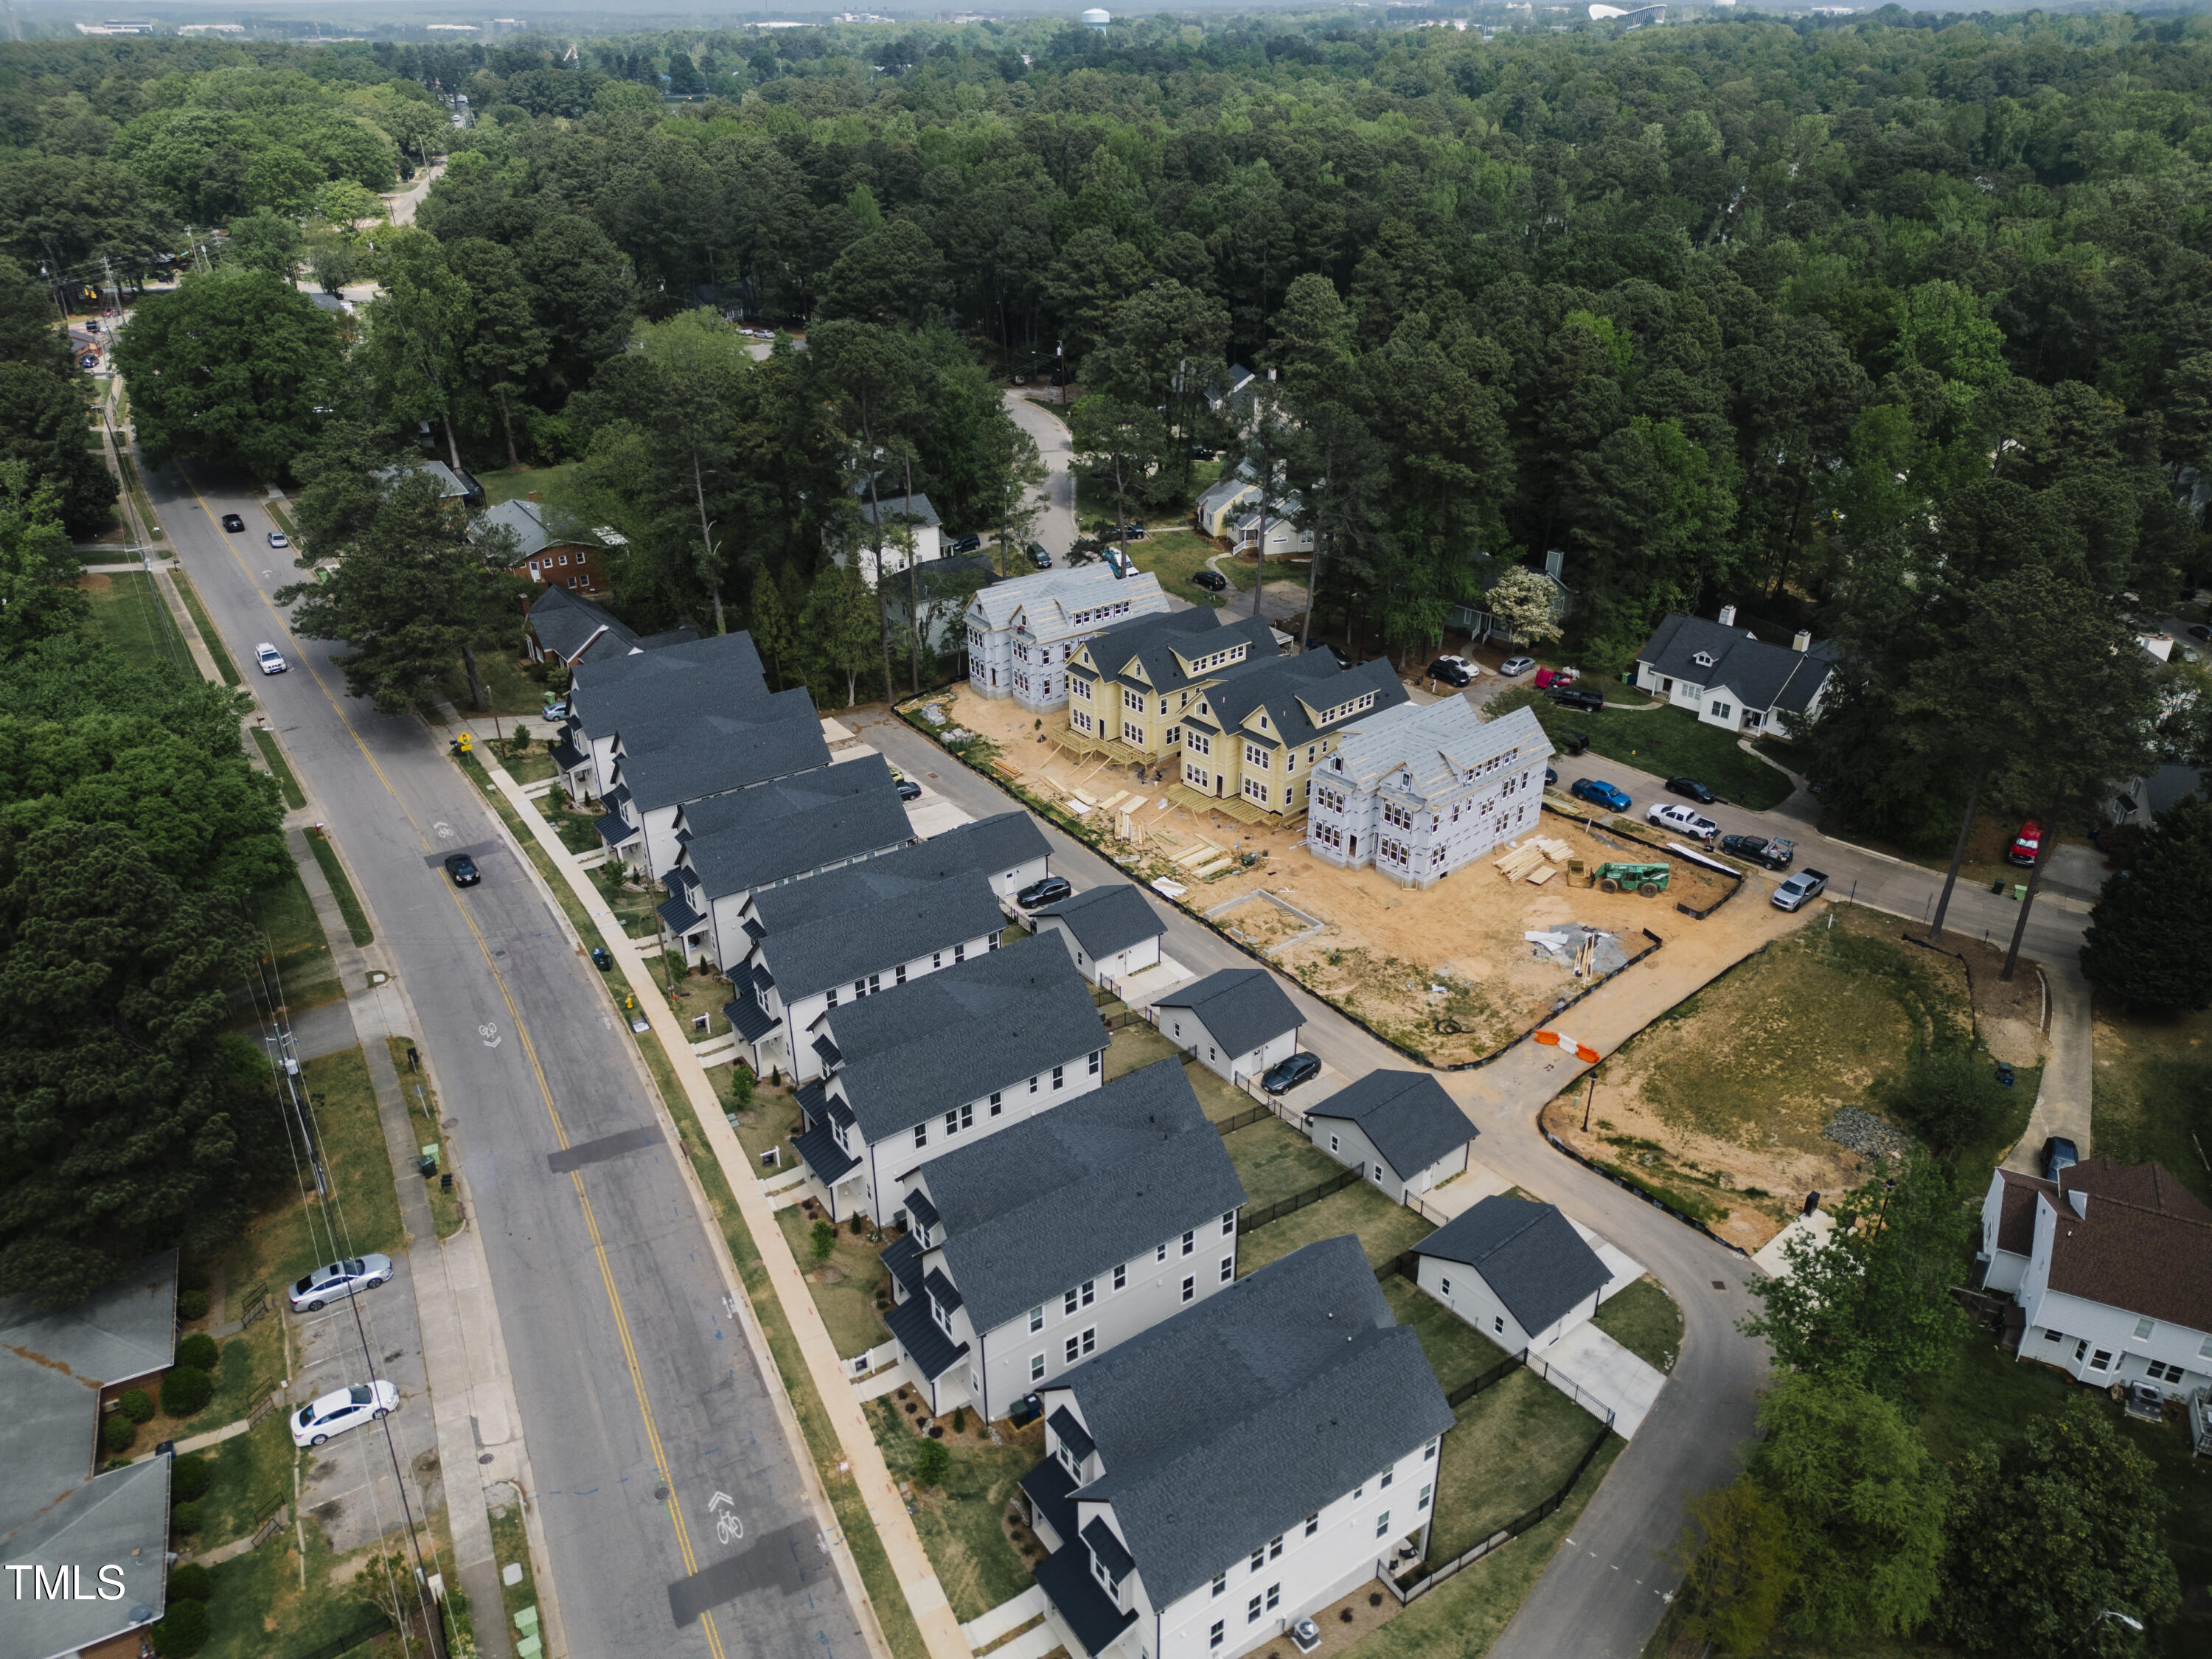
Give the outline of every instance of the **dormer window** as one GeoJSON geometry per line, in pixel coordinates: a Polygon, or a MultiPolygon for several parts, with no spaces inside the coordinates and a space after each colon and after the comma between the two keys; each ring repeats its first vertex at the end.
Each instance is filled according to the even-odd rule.
{"type": "Polygon", "coordinates": [[[1710,653],[1699,652],[1693,656],[1693,662],[1700,667],[1710,668],[1714,665],[1716,659],[1710,653]]]}

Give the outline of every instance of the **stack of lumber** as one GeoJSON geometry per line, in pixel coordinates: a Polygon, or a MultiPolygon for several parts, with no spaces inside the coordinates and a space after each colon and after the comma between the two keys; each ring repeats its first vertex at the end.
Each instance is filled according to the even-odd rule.
{"type": "Polygon", "coordinates": [[[1206,862],[1191,866],[1187,872],[1193,879],[1207,879],[1228,871],[1236,866],[1237,860],[1232,855],[1218,853],[1206,862]]]}
{"type": "Polygon", "coordinates": [[[1176,866],[1187,868],[1223,856],[1223,849],[1201,836],[1198,840],[1198,845],[1178,854],[1170,861],[1176,866]]]}

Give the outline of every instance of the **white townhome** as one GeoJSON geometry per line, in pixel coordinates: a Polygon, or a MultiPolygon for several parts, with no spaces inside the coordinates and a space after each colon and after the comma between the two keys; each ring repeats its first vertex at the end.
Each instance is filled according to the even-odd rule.
{"type": "Polygon", "coordinates": [[[1161,964],[1164,926],[1142,892],[1132,883],[1111,883],[1072,893],[1067,898],[1038,906],[1030,915],[1036,932],[1057,934],[1066,945],[1079,970],[1091,981],[1115,981],[1161,964]]]}
{"type": "MultiPolygon", "coordinates": [[[[1049,846],[1028,813],[1012,811],[968,823],[933,839],[796,882],[764,883],[733,908],[717,903],[717,927],[731,952],[718,958],[730,975],[733,996],[724,1010],[744,1047],[740,1052],[758,1076],[779,1068],[802,1082],[818,1078],[826,1067],[816,1042],[817,1024],[830,1009],[993,950],[1004,921],[1000,899],[1048,872],[1049,846]]],[[[830,769],[832,776],[866,763],[865,760],[830,769]]]]}
{"type": "Polygon", "coordinates": [[[994,584],[977,592],[966,611],[969,684],[981,696],[1013,700],[1038,713],[1064,706],[1067,698],[1066,665],[1078,646],[1119,620],[1167,611],[1171,607],[1155,575],[1144,571],[1121,577],[1102,563],[1044,571],[994,584]]]}
{"type": "Polygon", "coordinates": [[[886,1316],[908,1375],[938,1416],[963,1404],[989,1420],[1003,1417],[1036,1388],[1235,1282],[1237,1212],[1246,1197],[1219,1133],[1204,1113],[1178,1060],[1166,1059],[921,1166],[903,1196],[910,1230],[881,1253],[893,1279],[896,1304],[886,1316]]]}
{"type": "Polygon", "coordinates": [[[1309,1138],[1340,1163],[1358,1169],[1395,1203],[1418,1195],[1468,1168],[1471,1143],[1479,1132],[1432,1073],[1380,1069],[1368,1073],[1307,1110],[1309,1138]]]}
{"type": "Polygon", "coordinates": [[[829,1075],[799,1093],[807,1127],[793,1143],[824,1194],[833,1220],[865,1213],[884,1225],[905,1218],[903,1195],[915,1171],[932,1159],[1102,1086],[1109,1035],[1083,980],[1057,941],[1033,937],[830,1010],[813,1027],[829,1075]]]}
{"type": "Polygon", "coordinates": [[[1601,1259],[1555,1206],[1494,1194],[1418,1243],[1416,1281],[1422,1289],[1509,1353],[1549,1346],[1595,1314],[1612,1275],[1601,1259]]]}
{"type": "Polygon", "coordinates": [[[769,696],[763,667],[749,633],[738,632],[642,652],[594,655],[576,665],[567,702],[568,714],[551,750],[563,787],[574,797],[603,797],[611,786],[617,740],[625,728],[658,726],[679,712],[737,707],[769,696]]]}
{"type": "Polygon", "coordinates": [[[1546,766],[1553,749],[1533,712],[1522,708],[1486,723],[1464,699],[1453,696],[1425,707],[1403,703],[1345,729],[1311,781],[1306,848],[1325,862],[1352,869],[1369,865],[1393,881],[1415,888],[1429,886],[1534,826],[1538,817],[1546,766]]]}
{"type": "Polygon", "coordinates": [[[1047,1459],[1022,1480],[1033,1528],[1051,1553],[1034,1570],[1054,1632],[1072,1655],[1114,1659],[1226,1659],[1280,1638],[1291,1623],[1367,1582],[1405,1551],[1425,1552],[1433,1510],[1441,1437],[1455,1420],[1413,1330],[1398,1326],[1357,1238],[1344,1237],[1308,1244],[1042,1389],[1047,1459]]]}
{"type": "Polygon", "coordinates": [[[2007,1326],[2018,1331],[2018,1358],[2047,1364],[2093,1387],[2119,1385],[2166,1398],[2183,1398],[2212,1382],[2212,1212],[2156,1162],[2125,1167],[2101,1157],[2062,1170],[2055,1182],[2002,1168],[1994,1172],[1981,1212],[1983,1289],[2014,1296],[2021,1312],[2007,1326]]]}

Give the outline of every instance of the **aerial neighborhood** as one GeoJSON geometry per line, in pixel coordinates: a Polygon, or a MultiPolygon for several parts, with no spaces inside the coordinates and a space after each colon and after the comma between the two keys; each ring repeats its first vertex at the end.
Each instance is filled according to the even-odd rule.
{"type": "Polygon", "coordinates": [[[588,5],[523,20],[342,0],[316,21],[78,13],[25,0],[0,48],[0,1659],[530,1659],[750,1652],[870,1659],[2034,1659],[2212,1653],[2212,267],[2203,257],[2212,30],[2191,10],[1316,6],[653,18],[588,5]]]}

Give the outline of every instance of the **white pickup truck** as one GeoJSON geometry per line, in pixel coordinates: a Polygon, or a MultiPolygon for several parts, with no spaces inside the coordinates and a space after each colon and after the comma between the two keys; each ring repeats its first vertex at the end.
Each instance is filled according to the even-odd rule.
{"type": "Polygon", "coordinates": [[[1775,907],[1791,913],[1824,891],[1829,878],[1825,872],[1808,868],[1790,877],[1781,884],[1772,896],[1771,902],[1775,907]]]}

